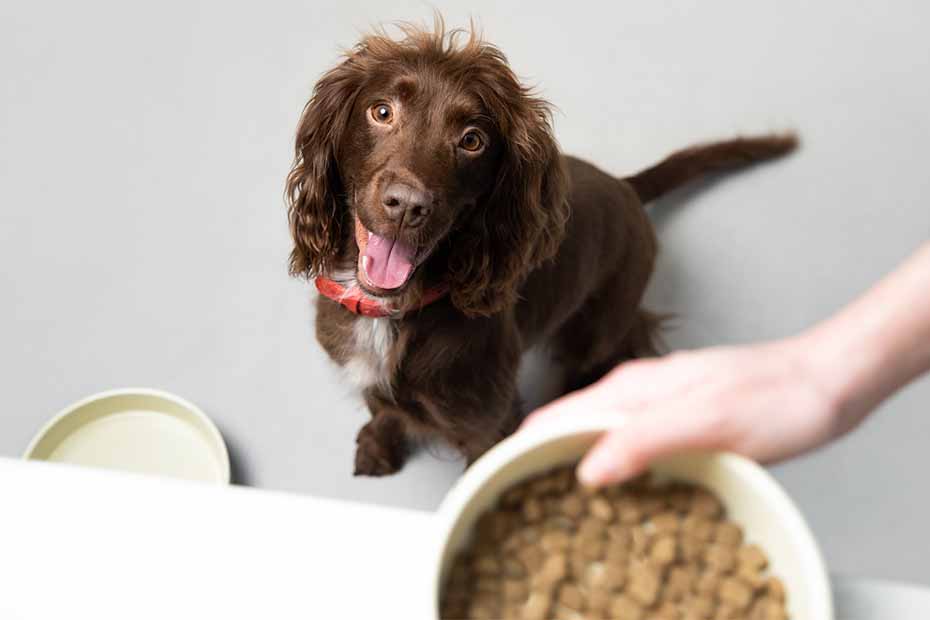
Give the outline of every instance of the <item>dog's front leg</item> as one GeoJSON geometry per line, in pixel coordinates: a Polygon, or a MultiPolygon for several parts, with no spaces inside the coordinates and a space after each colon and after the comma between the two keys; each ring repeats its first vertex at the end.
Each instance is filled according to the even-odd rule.
{"type": "Polygon", "coordinates": [[[468,362],[467,368],[459,368],[446,383],[451,387],[438,398],[434,395],[421,394],[420,402],[434,432],[462,455],[469,466],[491,448],[516,430],[522,420],[522,411],[517,389],[517,368],[519,361],[518,351],[507,355],[483,356],[468,362]]]}
{"type": "Polygon", "coordinates": [[[409,453],[408,437],[405,431],[405,423],[401,412],[397,411],[388,403],[377,395],[374,390],[370,389],[365,391],[365,400],[372,415],[372,419],[360,429],[356,439],[357,443],[354,474],[358,476],[381,476],[393,474],[401,469],[409,453]]]}

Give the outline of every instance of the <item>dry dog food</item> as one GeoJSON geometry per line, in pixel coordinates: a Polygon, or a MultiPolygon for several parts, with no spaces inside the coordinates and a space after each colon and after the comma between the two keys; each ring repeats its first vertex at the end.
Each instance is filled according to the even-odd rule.
{"type": "Polygon", "coordinates": [[[480,518],[470,546],[454,560],[442,598],[442,620],[741,620],[787,620],[783,582],[766,573],[767,559],[761,548],[744,542],[741,526],[725,519],[722,503],[706,489],[677,482],[658,484],[647,478],[595,492],[576,484],[573,468],[566,466],[517,485],[504,494],[497,506],[480,518]]]}

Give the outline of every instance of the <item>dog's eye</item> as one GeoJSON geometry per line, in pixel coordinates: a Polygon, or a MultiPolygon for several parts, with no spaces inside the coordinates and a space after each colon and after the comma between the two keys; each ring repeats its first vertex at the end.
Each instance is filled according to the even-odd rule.
{"type": "Polygon", "coordinates": [[[394,113],[392,107],[389,105],[384,103],[380,103],[373,106],[370,110],[370,114],[375,121],[382,124],[388,124],[392,122],[394,117],[394,113]]]}
{"type": "Polygon", "coordinates": [[[467,132],[462,138],[459,145],[462,149],[471,152],[477,152],[483,147],[483,141],[480,135],[475,132],[467,132]]]}

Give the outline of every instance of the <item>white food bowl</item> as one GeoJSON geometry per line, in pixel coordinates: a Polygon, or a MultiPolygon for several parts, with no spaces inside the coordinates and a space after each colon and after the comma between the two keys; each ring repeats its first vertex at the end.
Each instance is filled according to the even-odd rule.
{"type": "Polygon", "coordinates": [[[216,426],[199,408],[187,401],[166,392],[144,388],[130,388],[98,393],[69,406],[47,423],[32,440],[24,455],[26,459],[68,463],[221,484],[230,483],[230,463],[226,446],[216,426]]]}
{"type": "MultiPolygon", "coordinates": [[[[788,609],[792,620],[834,620],[830,583],[821,554],[809,528],[796,506],[772,476],[755,463],[736,455],[718,453],[699,455],[681,455],[654,463],[652,469],[660,476],[702,485],[715,493],[723,501],[729,517],[744,527],[746,541],[760,545],[770,559],[770,570],[784,581],[788,595],[788,609]]],[[[608,417],[593,415],[564,422],[542,425],[519,432],[499,444],[474,463],[447,495],[438,512],[439,547],[432,558],[430,586],[433,592],[435,616],[439,616],[440,597],[448,570],[457,552],[465,546],[479,516],[494,505],[500,495],[517,482],[560,465],[577,462],[603,431],[617,425],[608,417]]]]}

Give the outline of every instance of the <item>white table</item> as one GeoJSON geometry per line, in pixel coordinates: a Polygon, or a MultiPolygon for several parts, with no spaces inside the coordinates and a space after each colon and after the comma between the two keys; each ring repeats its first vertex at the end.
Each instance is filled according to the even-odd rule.
{"type": "MultiPolygon", "coordinates": [[[[433,602],[429,594],[429,563],[436,545],[431,513],[373,506],[234,487],[217,487],[66,466],[0,459],[0,619],[33,620],[92,617],[96,620],[187,618],[430,618],[433,602]]],[[[835,580],[837,620],[925,620],[930,618],[930,591],[914,587],[842,578],[835,580]]]]}

